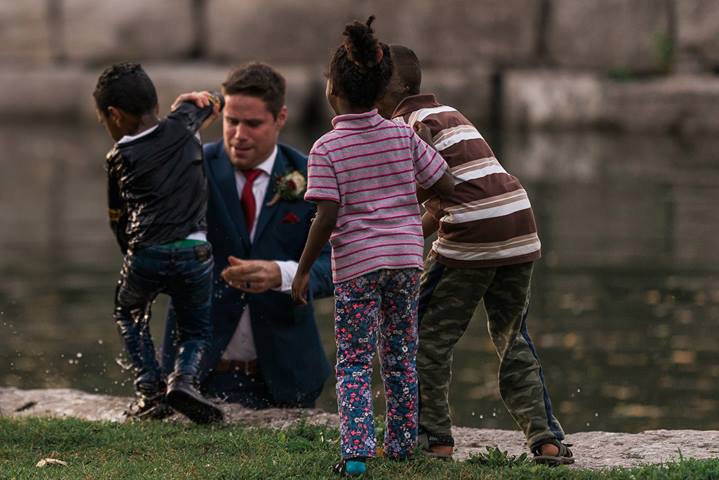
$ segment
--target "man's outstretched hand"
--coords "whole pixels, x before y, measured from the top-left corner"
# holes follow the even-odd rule
[[[249,293],[262,293],[268,290],[281,287],[282,278],[280,268],[276,262],[267,260],[242,260],[231,256],[227,258],[230,265],[222,271],[221,276],[229,285],[233,287]]]

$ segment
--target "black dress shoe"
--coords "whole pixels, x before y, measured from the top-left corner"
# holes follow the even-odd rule
[[[150,397],[142,395],[133,400],[128,407],[123,413],[128,419],[149,420],[161,420],[170,416],[174,413],[172,409],[166,402],[163,394],[157,394],[156,396]]]
[[[204,424],[219,422],[223,421],[223,414],[222,410],[203,397],[191,381],[189,381],[182,377],[178,376],[170,380],[166,399],[167,403],[174,409],[186,416],[195,423]]]

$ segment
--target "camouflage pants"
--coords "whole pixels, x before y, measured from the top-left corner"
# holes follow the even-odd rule
[[[422,277],[419,310],[419,345],[417,360],[420,394],[420,428],[439,436],[452,436],[448,397],[454,346],[464,333],[482,298],[487,312],[489,333],[500,358],[499,377],[500,394],[509,412],[525,434],[529,448],[554,438],[561,440],[565,437],[561,427],[554,415],[538,357],[527,331],[526,319],[528,309],[532,262],[494,268],[454,268],[441,265],[430,255],[427,259]]]

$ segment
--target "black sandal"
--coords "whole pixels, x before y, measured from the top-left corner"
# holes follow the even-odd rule
[[[573,454],[570,448],[573,444],[565,444],[556,439],[550,439],[552,440],[543,441],[539,444],[533,447],[531,450],[534,455],[534,463],[551,466],[555,466],[573,464],[575,461]],[[560,452],[556,456],[550,455],[541,455],[541,445],[550,444],[557,446]]]

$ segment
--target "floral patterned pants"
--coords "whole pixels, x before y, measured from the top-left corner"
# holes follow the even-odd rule
[[[384,447],[385,456],[396,458],[408,457],[416,444],[417,430],[417,380],[416,369],[418,292],[420,269],[384,269],[366,274],[335,285],[335,330],[337,349],[337,362],[336,366],[338,409],[340,420],[341,453],[344,458],[375,456],[376,444],[372,404],[371,374],[374,352],[379,347],[381,372],[384,383],[387,408]]]

